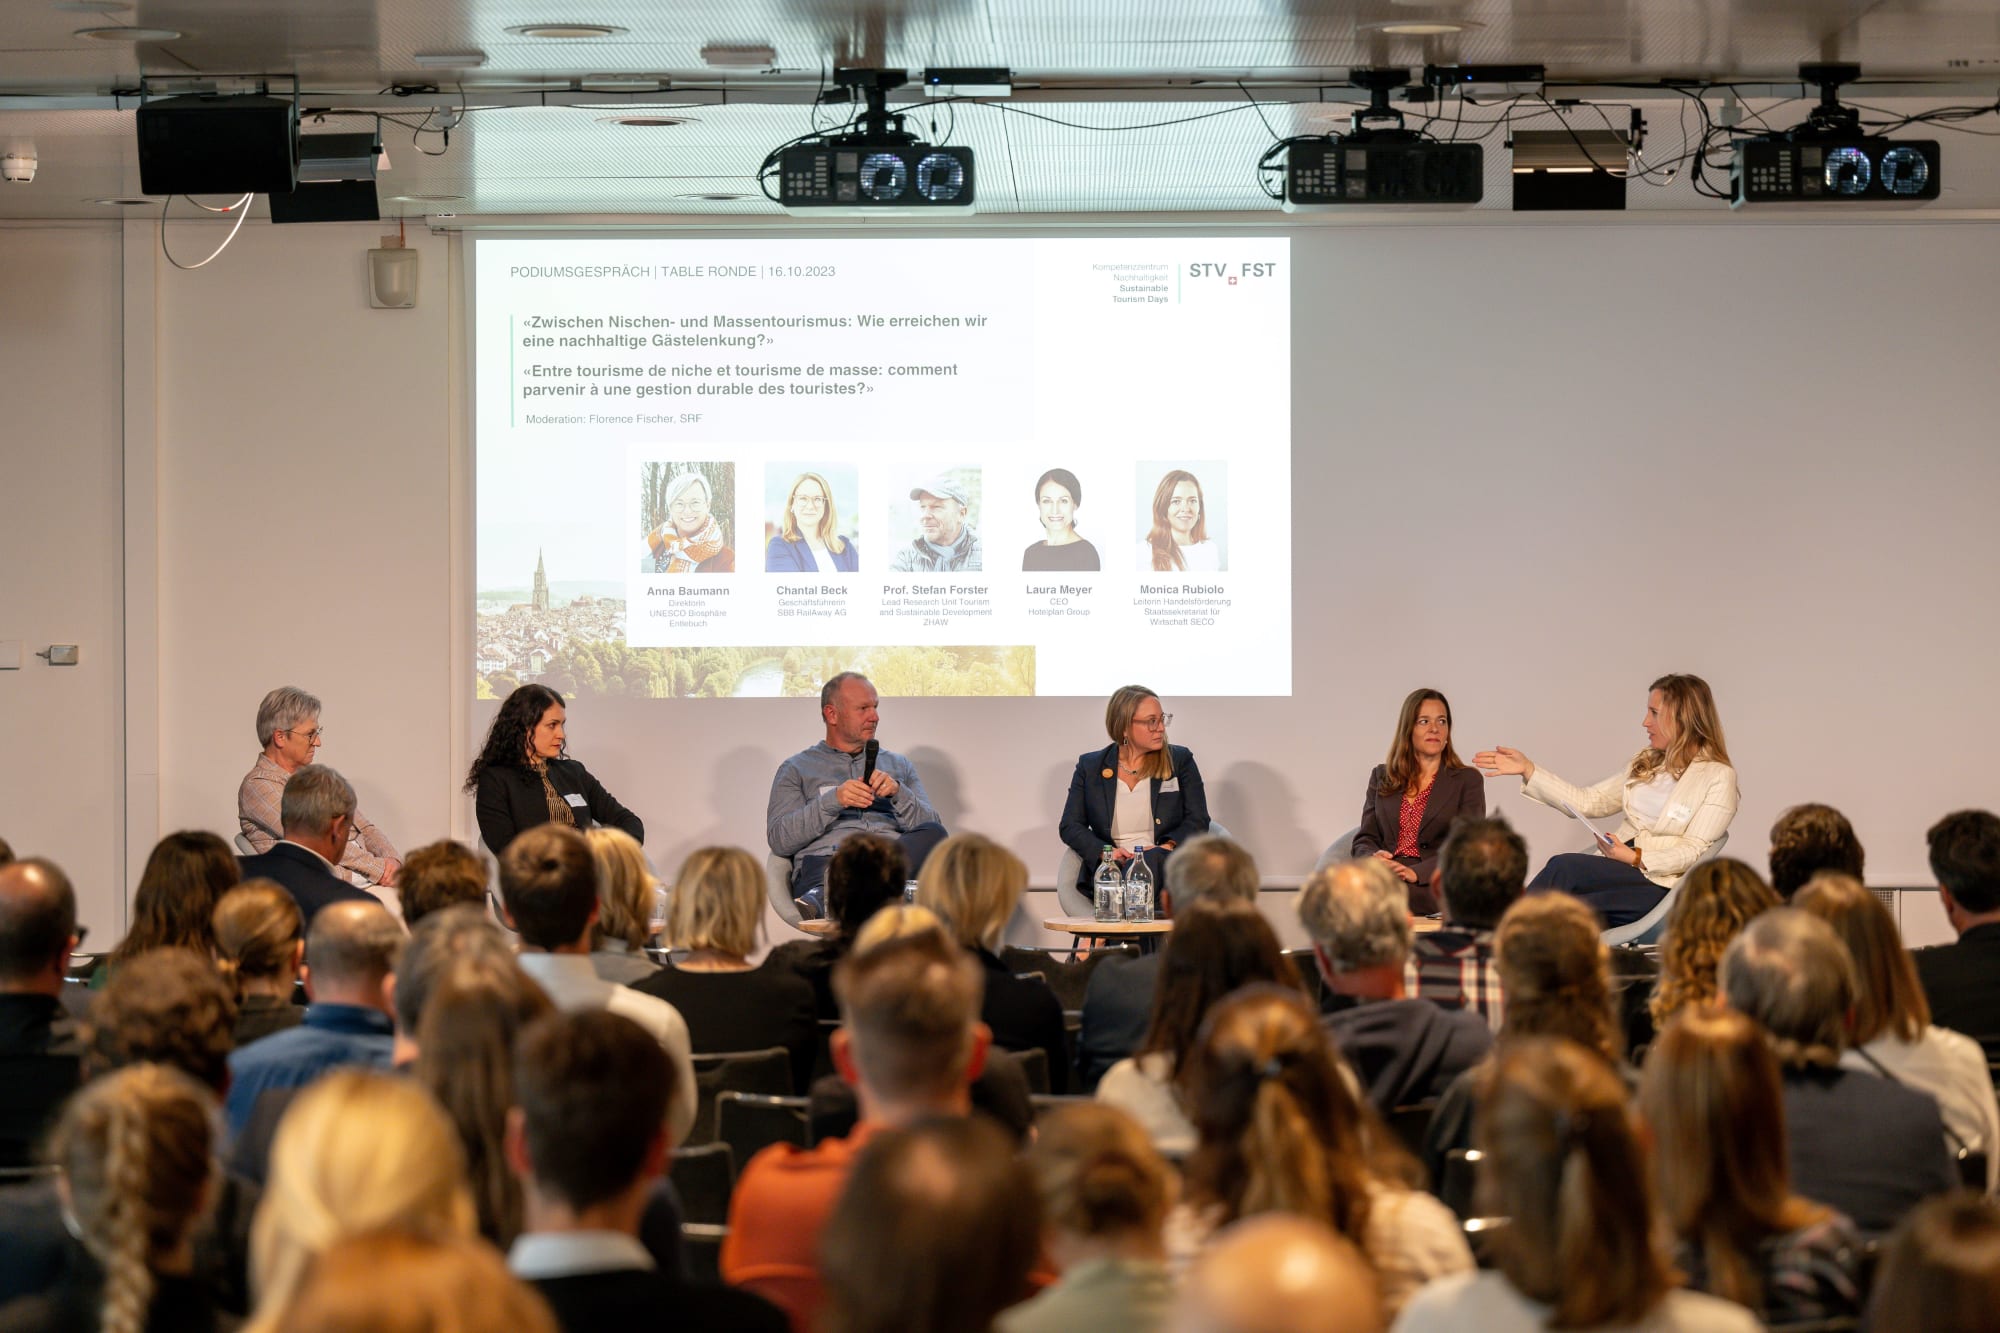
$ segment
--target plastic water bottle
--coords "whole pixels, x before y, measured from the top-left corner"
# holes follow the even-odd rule
[[[1154,918],[1155,902],[1153,878],[1144,858],[1142,845],[1136,843],[1126,872],[1124,900],[1126,920],[1136,922],[1151,922]]]
[[[1123,919],[1123,901],[1124,889],[1120,872],[1114,858],[1114,849],[1107,845],[1102,848],[1099,867],[1094,876],[1094,919],[1098,922],[1116,922]]]

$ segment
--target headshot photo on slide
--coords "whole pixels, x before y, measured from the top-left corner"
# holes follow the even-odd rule
[[[717,574],[734,572],[733,517],[735,510],[735,464],[727,462],[695,462],[647,460],[640,464],[639,492],[640,572],[654,574]]]
[[[1035,515],[1043,532],[1042,538],[1025,548],[1021,567],[1025,571],[1099,571],[1101,564],[1098,548],[1078,531],[1083,500],[1083,485],[1077,474],[1065,467],[1057,466],[1041,471],[1034,484]]]
[[[764,476],[765,570],[776,573],[815,573],[856,572],[860,566],[856,539],[859,511],[858,473],[852,465],[839,463],[775,463],[767,465]]]
[[[1137,485],[1138,573],[1208,573],[1226,570],[1227,465],[1219,460],[1141,462],[1138,466]]]
[[[954,573],[983,571],[983,554],[979,529],[982,497],[982,471],[974,465],[934,469],[911,468],[900,472],[891,492],[888,525],[892,552],[888,568],[892,573]]]

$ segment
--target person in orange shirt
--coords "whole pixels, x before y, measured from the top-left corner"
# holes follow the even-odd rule
[[[843,1080],[855,1087],[861,1118],[847,1138],[828,1140],[806,1150],[782,1143],[761,1151],[745,1165],[734,1191],[720,1265],[723,1280],[779,1304],[800,1332],[812,1328],[825,1294],[819,1260],[820,1234],[861,1151],[875,1134],[941,1116],[963,1117],[972,1113],[970,1086],[985,1064],[991,1033],[978,1019],[984,986],[976,964],[937,927],[887,940],[844,959],[832,977],[843,1025],[831,1035],[831,1056]]]

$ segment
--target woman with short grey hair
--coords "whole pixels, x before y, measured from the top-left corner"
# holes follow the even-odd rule
[[[325,737],[321,700],[297,686],[282,686],[267,693],[256,712],[256,728],[261,754],[238,788],[238,808],[241,838],[257,855],[268,851],[283,838],[281,808],[285,784],[294,773],[314,762]],[[353,814],[353,829],[335,872],[363,888],[394,887],[401,866],[400,852],[358,808]]]

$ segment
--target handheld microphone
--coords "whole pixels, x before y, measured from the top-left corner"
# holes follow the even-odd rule
[[[871,738],[864,743],[864,769],[861,780],[865,783],[871,780],[876,768],[879,744],[875,739]]]

